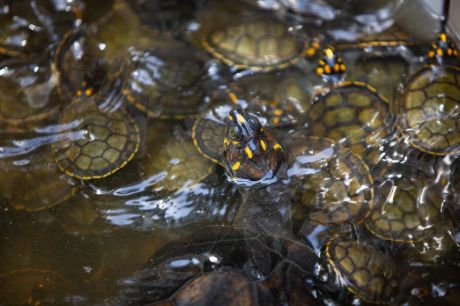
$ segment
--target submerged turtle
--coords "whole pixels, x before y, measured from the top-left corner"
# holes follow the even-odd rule
[[[424,152],[435,155],[460,154],[460,68],[446,64],[458,62],[458,51],[454,43],[445,33],[441,33],[433,44],[432,49],[428,53],[428,59],[436,63],[423,67],[411,76],[407,83],[400,105],[400,131],[412,146]]]
[[[73,303],[71,297],[75,290],[68,281],[58,274],[51,271],[31,269],[24,269],[10,272],[6,274],[0,275],[0,298],[2,302],[8,305],[42,305],[43,302],[47,305],[69,305]]]
[[[349,148],[355,153],[361,156],[371,166],[377,164],[383,153],[383,147],[393,133],[393,123],[394,119],[387,100],[378,94],[377,90],[369,84],[355,81],[340,81],[346,71],[346,67],[341,57],[336,53],[332,47],[328,47],[323,50],[323,54],[318,63],[316,73],[329,83],[329,87],[322,89],[323,93],[317,96],[313,105],[307,113],[307,124],[309,125],[311,134],[315,136],[328,137]]]
[[[50,145],[43,145],[47,142],[51,142],[54,136],[42,136],[20,135],[16,134],[8,135],[3,134],[2,147],[1,146],[2,155],[0,161],[0,194],[7,199],[10,205],[16,209],[34,212],[51,208],[66,201],[78,188],[74,182],[60,171],[53,160]]]
[[[397,276],[397,268],[392,258],[371,244],[365,242],[334,237],[327,244],[325,250],[327,260],[332,269],[335,273],[341,285],[345,287],[348,291],[355,295],[360,299],[368,303],[388,303],[393,296],[399,283]]]
[[[77,98],[63,110],[59,122],[67,129],[62,140],[53,145],[53,153],[58,167],[69,176],[79,178],[84,180],[102,178],[109,176],[123,167],[133,158],[139,149],[140,141],[140,134],[138,126],[134,119],[122,109],[115,110],[103,109],[98,103],[98,97],[81,96]]]
[[[207,73],[206,66],[207,56],[201,51],[176,40],[159,37],[161,44],[146,50],[131,50],[128,58],[123,65],[122,72],[123,84],[122,93],[131,104],[152,118],[181,119],[197,114],[204,102],[207,83]]]
[[[288,25],[281,22],[270,16],[255,16],[239,18],[235,22],[235,16],[228,17],[229,23],[222,25],[222,19],[217,22],[220,26],[215,27],[216,21],[211,21],[213,29],[205,29],[201,35],[201,43],[205,49],[215,57],[222,61],[226,64],[237,69],[247,69],[255,71],[268,71],[272,70],[283,69],[293,65],[305,57],[313,56],[319,46],[318,42],[307,43],[308,38],[302,39],[291,32]]]
[[[399,242],[412,243],[419,240],[427,238],[437,225],[443,220],[441,212],[441,206],[443,202],[442,188],[434,176],[430,176],[426,173],[408,164],[393,164],[391,165],[382,165],[375,173],[376,182],[374,187],[375,193],[375,208],[371,213],[365,224],[366,228],[372,233],[378,237],[387,240]]]
[[[2,61],[1,65],[4,71],[0,77],[0,124],[17,127],[24,127],[44,120],[57,113],[60,106],[60,101],[56,89],[56,75],[47,59],[42,57],[29,57],[27,60],[14,58],[9,60]]]

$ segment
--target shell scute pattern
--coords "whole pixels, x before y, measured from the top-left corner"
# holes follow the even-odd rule
[[[363,157],[370,166],[375,165],[380,159],[382,147],[388,140],[393,131],[393,116],[389,110],[389,106],[385,99],[378,95],[372,87],[358,82],[344,82],[339,84],[325,95],[319,96],[317,100],[308,113],[308,121],[310,125],[310,130],[312,135],[330,138],[349,148],[355,153]]]
[[[113,112],[106,112],[102,110],[92,101],[76,101],[70,105],[64,110],[59,123],[73,125],[73,130],[69,132],[69,139],[60,142],[54,145],[53,149],[56,161],[60,169],[70,176],[85,179],[91,179],[102,178],[110,175],[123,167],[128,162],[132,159],[138,150],[140,141],[139,129],[134,121],[128,114],[121,110]]]
[[[401,132],[408,137],[409,142],[417,148],[426,152],[437,155],[455,154],[460,152],[460,69],[453,67],[439,67],[429,66],[421,69],[410,80],[402,101],[401,128]]]
[[[333,268],[339,279],[350,292],[367,302],[374,303],[384,303],[390,299],[398,282],[396,275],[396,267],[391,258],[372,245],[365,243],[359,243],[354,240],[346,240],[339,238],[333,238],[328,243],[326,249],[326,253],[329,263]]]
[[[228,28],[211,33],[203,43],[205,48],[212,54],[223,61],[228,65],[243,69],[248,68],[254,70],[271,70],[284,67],[294,63],[301,57],[305,48],[305,44],[290,33],[287,26],[277,21],[269,21],[260,19],[245,23],[229,26]]]

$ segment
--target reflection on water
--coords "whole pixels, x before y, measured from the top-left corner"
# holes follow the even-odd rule
[[[459,297],[460,187],[460,76],[455,50],[440,36],[434,50],[438,58],[448,53],[450,61],[434,62],[426,56],[436,35],[432,28],[410,33],[408,24],[421,24],[413,7],[402,1],[268,0],[227,2],[208,0],[99,1],[87,0],[21,0],[0,2],[0,250],[0,305],[327,305],[379,303],[400,304],[455,304]],[[229,111],[236,107],[252,114],[272,135],[242,149],[237,163],[224,161],[224,149],[240,143],[226,129]],[[242,170],[244,160],[256,166],[254,147],[279,158],[269,180],[260,183],[229,176]],[[347,67],[328,66],[319,60],[324,73],[335,76],[327,79],[317,75],[318,53],[330,44],[335,46]],[[437,26],[440,16],[426,22]]]

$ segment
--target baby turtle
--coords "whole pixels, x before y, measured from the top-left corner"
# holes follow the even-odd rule
[[[0,161],[0,194],[7,199],[10,205],[17,210],[22,210],[33,212],[49,209],[64,202],[71,197],[78,189],[75,182],[59,171],[52,157],[51,146],[43,144],[52,141],[53,136],[46,136],[11,134],[12,135],[3,134],[2,144],[1,148],[2,154]]]
[[[367,166],[359,156],[335,143],[331,139],[305,136],[304,132],[300,130],[286,136],[283,144],[288,153],[288,176],[290,180],[290,188],[294,191],[293,204],[303,207],[304,215],[308,215],[310,220],[316,223],[327,225],[332,224],[340,224],[348,222],[361,223],[368,215],[373,206],[373,181]]]
[[[239,107],[247,112],[254,113],[263,125],[276,130],[282,130],[286,128],[294,128],[302,124],[305,120],[305,114],[311,106],[312,93],[308,91],[308,81],[302,75],[290,70],[273,73],[272,72],[241,77],[234,82],[223,92],[215,92],[212,104],[195,122],[193,129],[193,139],[199,151],[209,159],[217,163],[223,154],[224,146],[223,140],[225,131],[225,126],[228,114],[233,107]],[[274,84],[268,87],[267,84]]]
[[[233,306],[255,306],[260,305],[275,306],[276,302],[269,289],[265,287],[260,283],[251,280],[240,272],[232,269],[224,269],[200,275],[184,285],[169,300],[153,304],[155,306],[172,306],[176,305],[191,306],[195,305],[210,306],[214,305]]]
[[[375,173],[376,182],[374,187],[375,193],[375,208],[371,213],[365,224],[368,230],[379,238],[392,241],[410,243],[426,238],[442,219],[441,206],[443,202],[442,189],[434,176],[430,176],[424,172],[408,164],[394,164],[390,165],[382,165]]]
[[[128,58],[123,65],[123,70],[122,74],[123,82],[122,92],[131,104],[152,118],[173,119],[182,119],[197,114],[204,102],[207,71],[206,67],[207,56],[201,51],[176,40],[159,37],[161,44],[148,50],[131,50]]]
[[[219,28],[210,30],[203,34],[202,43],[203,47],[212,55],[226,64],[237,69],[247,69],[255,71],[268,71],[272,70],[283,69],[293,65],[306,56],[313,56],[320,45],[316,42],[312,43],[310,47],[306,42],[309,38],[303,39],[298,37],[290,31],[289,26],[269,16],[252,16],[236,22],[233,19],[230,23]]]
[[[397,278],[397,268],[392,258],[371,244],[361,241],[351,240],[335,237],[327,243],[325,251],[328,263],[332,268],[341,284],[351,293],[367,303],[388,303],[391,299],[399,282]]]
[[[447,155],[460,153],[460,69],[456,66],[449,66],[448,63],[456,63],[458,59],[458,52],[454,43],[445,33],[441,33],[433,44],[432,49],[428,53],[428,59],[437,63],[422,68],[410,77],[401,100],[399,130],[412,146],[424,152],[435,155]]]
[[[326,81],[332,84],[324,89],[325,92],[317,96],[313,105],[307,113],[307,123],[310,127],[311,134],[315,136],[328,137],[349,148],[355,153],[359,155],[371,166],[377,164],[383,153],[383,147],[393,132],[393,123],[394,119],[387,100],[377,93],[376,89],[369,84],[355,81],[340,81],[347,68],[342,59],[331,46],[323,49],[323,54],[318,63],[316,73]]]
[[[82,96],[77,98],[63,110],[59,122],[62,126],[66,128],[64,140],[58,142],[53,145],[53,153],[58,167],[69,176],[85,180],[103,178],[112,174],[125,166],[135,155],[139,149],[140,141],[139,129],[133,118],[122,109],[114,110],[103,109],[98,103],[99,98],[95,96],[90,97]]]
[[[1,65],[4,72],[0,76],[0,123],[16,127],[24,127],[44,120],[57,113],[60,106],[60,101],[56,91],[56,75],[47,59],[42,57],[29,57],[27,60],[14,58],[9,60],[2,61]]]

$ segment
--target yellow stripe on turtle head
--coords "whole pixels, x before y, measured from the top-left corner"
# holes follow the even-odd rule
[[[239,161],[237,162],[236,163],[232,165],[232,170],[235,171],[239,169],[241,164]]]
[[[266,150],[266,145],[265,141],[261,139],[260,142],[262,148],[265,153]]]
[[[242,124],[246,122],[245,118],[241,115],[242,114],[237,113],[237,118],[239,123]]]
[[[248,158],[251,159],[253,158],[253,154],[249,147],[247,145],[244,150]]]
[[[280,144],[276,143],[277,144],[274,144],[273,148],[276,150],[278,150],[282,148]]]

